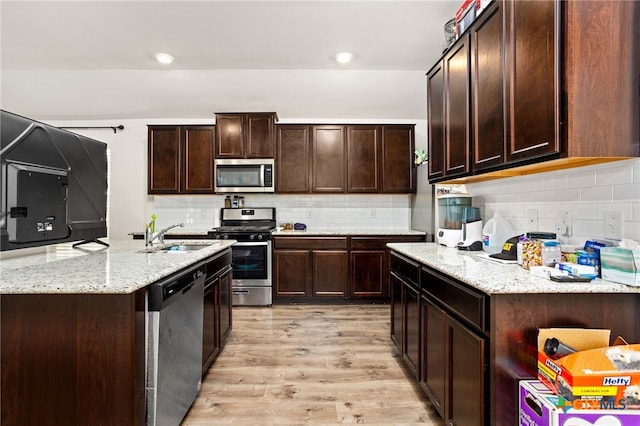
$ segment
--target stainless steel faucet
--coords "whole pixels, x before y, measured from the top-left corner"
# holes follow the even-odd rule
[[[150,224],[146,227],[145,234],[145,246],[149,246],[153,244],[157,240],[161,245],[164,241],[164,235],[170,230],[177,227],[182,227],[184,226],[183,222],[178,224],[175,224],[162,229],[156,233],[152,233]]]

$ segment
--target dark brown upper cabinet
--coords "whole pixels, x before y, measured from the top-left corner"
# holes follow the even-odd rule
[[[416,170],[414,166],[414,125],[401,124],[367,125],[356,124],[347,125],[281,124],[277,126],[276,177],[276,192],[281,193],[410,193],[415,192]]]
[[[213,150],[215,134],[215,126],[201,125],[184,126],[168,125],[150,125],[148,129],[148,194],[173,194],[214,193],[213,162]]]
[[[215,158],[274,158],[275,134],[276,113],[216,113]]]
[[[415,126],[402,124],[394,125],[385,124],[381,127],[382,139],[381,173],[382,179],[382,192],[387,193],[415,193],[416,189],[417,170],[414,164],[415,138]]]
[[[469,159],[470,151],[470,74],[469,37],[466,33],[461,39],[457,41],[441,61],[432,68],[428,74],[429,134],[429,178],[433,179],[457,177],[467,175],[470,169]]]
[[[346,133],[347,137],[347,157],[348,161],[347,170],[347,191],[351,193],[375,193],[380,192],[381,180],[381,171],[379,165],[381,159],[382,147],[380,126],[372,125],[354,125],[347,127]]]
[[[289,124],[282,124],[277,126],[276,149],[276,192],[281,193],[301,193],[310,192],[310,182],[311,148],[310,140],[311,128],[309,125]]]
[[[640,16],[640,4],[636,2],[597,2],[546,0],[496,0],[488,6],[427,74],[428,95],[429,182],[467,182],[592,164],[640,155],[640,90],[640,44],[626,42],[640,37],[635,17]],[[461,139],[464,134],[470,135],[466,156],[471,159],[468,169],[464,171]],[[462,58],[466,48],[469,57],[468,78],[464,79]],[[471,97],[467,106],[463,101],[464,93]]]
[[[472,148],[473,156],[472,167],[474,171],[490,169],[502,165],[505,161],[506,155],[505,140],[506,142],[505,90],[503,13],[503,6],[501,2],[494,2],[482,15],[470,31],[471,41],[471,61],[472,103],[471,109],[472,129]]]
[[[345,138],[345,127],[341,125],[317,125],[312,128],[311,150],[312,156],[311,177],[312,191],[318,193],[330,192],[331,193],[342,193],[346,191],[346,180],[347,156]]]

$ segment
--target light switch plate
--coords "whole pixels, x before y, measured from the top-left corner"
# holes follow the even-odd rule
[[[604,213],[604,221],[605,233],[604,237],[609,239],[613,239],[618,240],[622,239],[622,211],[608,211]]]

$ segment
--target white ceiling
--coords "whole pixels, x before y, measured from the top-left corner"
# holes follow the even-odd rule
[[[370,1],[361,0],[317,1],[294,0],[286,1],[187,1],[183,0],[157,1],[54,1],[0,0],[1,84],[0,105],[3,109],[40,119],[181,118],[205,118],[222,111],[276,111],[281,118],[349,118],[426,119],[426,93],[425,74],[440,56],[445,45],[443,24],[455,14],[462,0]],[[355,54],[352,63],[340,67],[333,59],[334,53],[347,50]],[[167,52],[177,58],[173,65],[162,66],[152,58],[155,52]]]

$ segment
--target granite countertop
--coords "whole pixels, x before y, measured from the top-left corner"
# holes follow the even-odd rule
[[[449,248],[433,243],[388,243],[388,247],[397,252],[434,269],[440,271],[488,294],[545,293],[640,293],[640,288],[597,279],[584,283],[576,283],[556,282],[533,275],[527,270],[516,264],[504,264],[478,257],[479,252],[460,251],[455,248]]]
[[[325,228],[312,228],[304,231],[290,230],[282,230],[278,229],[271,234],[274,236],[320,236],[343,235],[356,236],[365,235],[426,235],[426,232],[413,230],[408,230],[390,229],[386,228],[382,229],[378,228],[366,229],[340,230]]]
[[[111,244],[108,248],[94,243],[72,248],[72,243],[67,243],[30,249],[2,252],[0,259],[0,294],[129,294],[190,265],[217,253],[231,246],[236,240],[174,240],[153,246],[151,250],[182,244],[201,244],[209,246],[193,252],[149,252],[140,240],[104,240]]]

